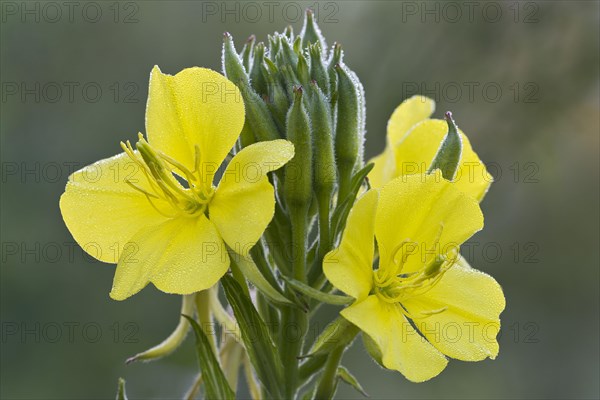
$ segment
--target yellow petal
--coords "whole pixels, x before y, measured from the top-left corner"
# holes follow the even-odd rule
[[[415,325],[428,340],[439,350],[450,357],[466,361],[479,361],[489,357],[493,359],[497,356],[499,349],[496,336],[500,328],[500,321],[499,316],[505,306],[505,300],[501,287],[491,276],[470,267],[464,259],[460,258],[454,266],[446,272],[439,282],[430,290],[420,296],[404,301],[403,304],[415,319]],[[426,317],[421,313],[433,310],[438,310],[446,308],[443,312],[433,314]]]
[[[290,142],[283,139],[256,143],[243,149],[231,160],[225,171],[213,198],[209,205],[209,215],[225,242],[239,254],[247,255],[252,246],[257,242],[273,217],[275,204],[274,190],[267,178],[266,174],[281,167],[294,156],[294,145]]]
[[[414,125],[431,116],[435,109],[435,102],[431,99],[421,96],[414,96],[406,100],[395,109],[388,122],[387,129],[387,142],[386,147],[382,153],[369,161],[375,164],[368,176],[372,187],[379,188],[397,175],[396,171],[395,148],[398,143]]]
[[[123,300],[137,293],[151,281],[162,292],[185,295],[210,288],[225,274],[229,266],[229,257],[215,227],[205,216],[171,219],[159,225],[142,229],[127,243],[117,266],[110,296],[116,300]]]
[[[393,146],[398,143],[415,124],[428,118],[432,115],[435,109],[435,103],[433,99],[417,95],[403,101],[394,111],[388,122],[387,131],[388,143]]]
[[[377,206],[378,194],[377,190],[370,190],[357,201],[350,212],[340,245],[337,249],[333,250],[326,255],[323,262],[323,270],[328,280],[338,289],[357,299],[363,299],[368,295],[372,287],[373,273],[374,243],[374,228],[375,214]]]
[[[448,130],[446,122],[442,120],[432,119],[423,121],[412,128],[395,148],[395,176],[424,173],[428,170]],[[462,153],[457,174],[453,182],[462,191],[481,201],[493,180],[492,176],[488,173],[486,167],[473,150],[466,135],[460,130],[463,146]]]
[[[387,368],[399,371],[408,379],[414,382],[423,382],[436,376],[444,369],[448,362],[446,358],[428,342],[419,335],[410,324],[400,310],[399,305],[386,303],[379,300],[377,296],[372,295],[363,300],[348,307],[341,312],[342,316],[354,324],[371,337],[381,351],[383,365]]]
[[[437,255],[444,255],[455,250],[467,239],[483,227],[483,215],[476,200],[462,192],[452,183],[442,178],[438,170],[436,173],[428,175],[409,175],[398,177],[381,188],[375,228],[380,254],[380,265],[385,268],[393,258],[400,259],[398,251],[400,243],[407,240],[416,243],[404,247],[405,255],[409,255],[402,270],[403,273],[413,272],[421,268]]]
[[[210,182],[214,174],[233,146],[241,131],[245,116],[243,98],[235,85],[220,74],[211,70],[197,67],[185,69],[174,76],[163,74],[158,67],[154,67],[151,74],[146,114],[146,129],[150,144],[183,164],[190,170],[194,170],[195,146],[199,146],[204,176]]]
[[[141,168],[122,152],[116,156],[99,161],[70,175],[64,194],[60,197],[60,209],[66,225],[78,244],[93,257],[108,263],[117,263],[123,247],[136,232],[142,228],[163,222],[166,218],[154,209],[143,194],[125,183],[126,179],[145,190],[151,190]],[[161,200],[156,199],[155,203],[159,208],[168,209],[167,205]]]
[[[393,147],[387,146],[386,147],[383,152],[369,161],[369,162],[374,164],[373,169],[369,172],[368,177],[371,187],[375,188],[379,188],[396,176],[396,165]]]

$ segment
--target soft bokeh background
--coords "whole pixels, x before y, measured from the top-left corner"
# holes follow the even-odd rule
[[[263,1],[250,6],[240,2],[141,1],[135,2],[75,2],[72,16],[63,2],[1,2],[1,135],[2,175],[1,206],[1,397],[9,399],[93,399],[114,397],[118,376],[126,377],[131,398],[177,398],[190,382],[196,365],[190,338],[177,353],[157,363],[123,366],[123,359],[165,338],[178,319],[179,299],[149,288],[122,304],[108,299],[114,267],[93,261],[77,248],[61,220],[57,202],[71,170],[119,152],[118,141],[134,138],[143,128],[148,74],[155,63],[170,74],[195,64],[220,70],[222,32],[231,31],[239,46],[251,32],[263,41],[268,33],[290,24],[300,29],[299,9],[313,5],[329,42],[338,41],[345,46],[347,63],[357,72],[367,90],[367,156],[373,156],[383,149],[386,121],[395,107],[416,90],[438,100],[438,117],[449,108],[497,179],[483,204],[487,227],[473,239],[469,258],[476,267],[494,275],[504,288],[507,300],[498,360],[474,364],[452,361],[446,371],[428,383],[412,384],[396,373],[380,370],[366,355],[359,340],[346,356],[345,361],[373,398],[598,398],[599,394],[599,213],[599,3],[595,1],[471,2],[472,6],[454,2],[332,1],[287,4],[274,1],[272,17]],[[341,385],[338,398],[359,398],[351,388]]]

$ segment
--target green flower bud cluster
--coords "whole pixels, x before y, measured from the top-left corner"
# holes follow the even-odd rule
[[[295,144],[296,156],[276,178],[282,208],[288,215],[294,232],[294,225],[308,225],[300,220],[312,221],[318,212],[319,247],[313,257],[316,266],[335,241],[335,233],[331,229],[331,218],[336,206],[353,194],[353,180],[363,166],[363,147],[365,127],[365,98],[363,88],[355,73],[344,63],[342,47],[338,43],[328,48],[311,10],[307,10],[303,28],[297,36],[290,26],[283,33],[270,34],[266,43],[258,42],[254,36],[249,37],[238,54],[231,35],[225,33],[223,51],[223,70],[226,76],[240,88],[246,107],[246,122],[239,144],[242,148],[254,142],[284,138]],[[292,233],[296,247],[300,244]]]

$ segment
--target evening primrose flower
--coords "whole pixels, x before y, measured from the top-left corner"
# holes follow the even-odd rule
[[[448,131],[446,122],[438,119],[429,119],[435,109],[435,101],[423,96],[412,96],[396,108],[388,122],[387,131],[387,142],[384,151],[369,162],[374,162],[374,167],[368,176],[372,187],[380,187],[395,177],[403,175],[425,173],[429,168],[444,137]],[[484,164],[473,150],[467,137],[463,132],[459,131],[462,141],[462,152],[456,176],[453,181],[459,189],[481,201],[493,181]]]
[[[283,166],[294,154],[293,144],[284,140],[261,142],[244,148],[230,160],[217,187],[213,185],[215,174],[236,142],[244,123],[245,113],[243,101],[237,87],[217,72],[202,68],[185,69],[174,76],[164,74],[156,66],[151,73],[146,114],[147,141],[140,133],[135,149],[129,142],[122,143],[123,153],[88,166],[71,175],[60,201],[62,216],[70,232],[83,249],[99,260],[117,264],[111,295],[114,300],[127,299],[151,282],[164,293],[188,294],[210,288],[227,272],[230,261],[225,244],[244,256],[258,240],[274,215],[274,190],[265,174]]]
[[[362,196],[352,209],[339,247],[326,255],[323,267],[326,276],[334,287],[356,299],[351,305],[341,311],[341,315],[359,328],[367,335],[365,342],[377,361],[387,368],[399,371],[411,381],[422,382],[438,375],[447,365],[447,356],[466,361],[476,361],[496,357],[499,349],[496,337],[500,325],[499,316],[505,306],[504,294],[497,282],[491,277],[470,267],[458,253],[458,246],[483,227],[483,217],[477,201],[457,188],[455,184],[442,178],[440,171],[427,175],[412,175],[395,178],[379,190],[373,189]],[[378,269],[373,270],[375,236],[379,255]]]

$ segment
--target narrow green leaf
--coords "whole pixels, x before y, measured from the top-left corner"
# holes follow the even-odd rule
[[[292,287],[296,290],[305,295],[312,298],[325,303],[335,305],[345,305],[350,303],[355,300],[351,297],[342,295],[336,295],[322,292],[307,285],[299,281],[283,276],[281,277]]]
[[[220,399],[235,400],[235,392],[231,389],[225,376],[213,351],[209,340],[197,322],[192,318],[186,315],[183,315],[191,324],[196,336],[196,347],[199,364],[202,374],[202,378],[205,385],[205,395],[207,399],[222,400]]]
[[[243,295],[240,285],[231,276],[225,275],[221,281],[227,298],[234,311],[235,316],[240,328],[242,339],[251,362],[260,380],[272,397],[277,398],[282,398],[283,371],[283,367],[278,350],[265,323],[260,316],[249,298]]]
[[[356,326],[349,322],[344,318],[340,316],[328,325],[315,341],[309,352],[309,356],[311,356],[328,353],[337,347],[342,346],[346,347],[351,343],[359,332],[359,330]]]
[[[127,400],[127,396],[125,386],[126,381],[122,378],[119,378],[118,383],[118,389],[116,397],[116,400]]]
[[[355,377],[343,366],[339,366],[337,372],[337,376],[343,381],[350,385],[359,392],[365,397],[369,397],[369,396]]]
[[[233,257],[235,257],[236,264],[247,279],[260,291],[271,300],[279,304],[290,305],[294,304],[290,300],[283,296],[277,289],[273,287],[261,273],[253,260],[248,257],[245,257],[241,255],[235,255],[229,254]]]

